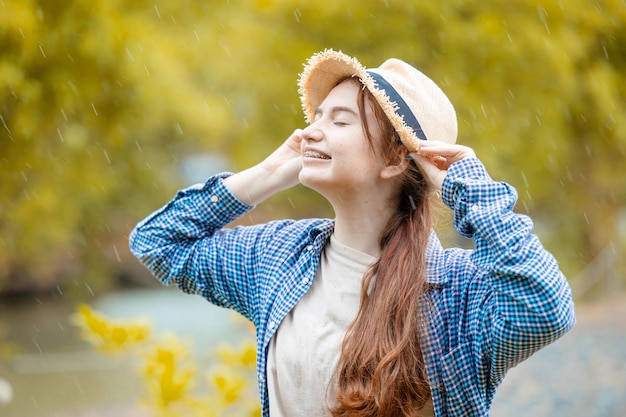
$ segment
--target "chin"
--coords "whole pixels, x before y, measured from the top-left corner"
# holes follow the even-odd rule
[[[319,176],[312,173],[308,173],[303,169],[299,175],[299,183],[308,188],[323,194],[322,190],[326,188],[325,186],[326,182],[321,180],[320,180]]]

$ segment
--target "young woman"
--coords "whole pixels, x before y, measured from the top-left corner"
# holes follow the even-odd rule
[[[555,260],[531,233],[531,219],[513,212],[517,194],[511,186],[491,179],[471,148],[455,144],[457,132],[456,114],[446,95],[427,77],[405,62],[392,58],[376,69],[365,69],[355,58],[328,49],[311,57],[298,83],[309,127],[294,132],[280,147],[258,165],[238,173],[216,175],[203,184],[181,190],[172,201],[137,225],[130,238],[132,251],[164,284],[175,284],[187,292],[200,295],[217,305],[234,309],[252,321],[256,328],[259,387],[264,416],[487,416],[496,389],[507,370],[568,331],[575,321],[570,289]],[[300,183],[318,192],[331,203],[335,219],[280,220],[249,227],[223,227],[271,195]],[[443,249],[431,228],[431,199],[440,193],[444,203],[454,211],[454,225],[460,234],[474,239],[475,250]]]

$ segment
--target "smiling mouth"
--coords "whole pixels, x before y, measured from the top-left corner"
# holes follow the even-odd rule
[[[303,156],[303,157],[307,157],[326,160],[332,159],[328,156],[315,151],[304,151]]]

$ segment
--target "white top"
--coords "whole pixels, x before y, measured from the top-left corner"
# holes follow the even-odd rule
[[[332,400],[335,396],[335,384],[330,383],[340,355],[342,342],[347,328],[356,316],[359,307],[362,277],[367,268],[377,259],[339,243],[332,235],[321,256],[320,263],[311,287],[294,308],[281,323],[270,343],[268,356],[267,371],[270,411],[271,417],[292,416],[330,416],[328,399]]]
[[[294,308],[281,323],[269,346],[267,372],[270,412],[271,417],[286,417],[291,416],[330,417],[329,407],[336,395],[336,383],[332,380],[341,351],[342,342],[347,328],[357,315],[360,301],[362,277],[368,267],[378,259],[346,246],[337,241],[332,235],[321,256],[320,264],[311,287]],[[432,416],[432,404],[428,403],[425,408],[431,411],[423,416]]]

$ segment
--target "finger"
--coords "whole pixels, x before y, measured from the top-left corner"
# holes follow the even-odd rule
[[[469,147],[461,145],[453,144],[446,144],[446,143],[431,141],[434,143],[425,143],[429,141],[424,141],[424,143],[420,144],[420,148],[418,150],[419,153],[431,155],[432,154],[438,154],[444,156],[454,156],[462,158],[471,157],[475,157],[475,153],[473,149]]]
[[[450,146],[450,143],[437,140],[428,140],[420,139],[418,142],[420,148],[422,147],[443,146]]]
[[[299,154],[301,153],[302,139],[302,129],[295,129],[292,133],[288,138],[285,143],[289,148],[293,150]]]
[[[441,169],[437,163],[430,158],[420,155],[416,153],[411,153],[412,158],[421,170],[429,184],[436,189],[441,189],[443,179],[446,175],[446,171]]]
[[[422,153],[418,151],[410,154],[408,154],[413,156],[413,158],[420,157],[424,158],[428,160],[438,168],[441,170],[447,169],[450,164],[447,158],[439,154],[435,153],[431,155]]]
[[[294,140],[299,143],[300,142],[302,141],[302,129],[295,129],[292,133],[289,138],[290,140]]]
[[[460,150],[458,148],[447,145],[430,145],[426,146],[421,146],[416,152],[423,155],[451,155],[459,153]]]
[[[430,158],[437,167],[441,170],[447,170],[450,165],[450,163],[447,158],[444,157],[439,155],[437,155]]]

